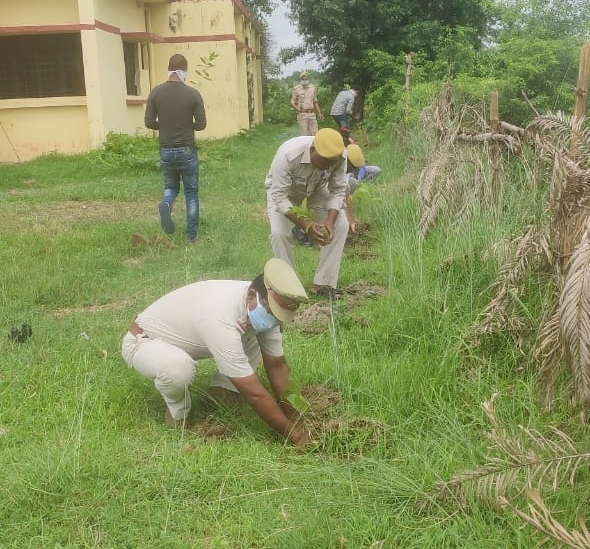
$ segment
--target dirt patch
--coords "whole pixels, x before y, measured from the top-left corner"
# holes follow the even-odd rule
[[[301,395],[309,402],[310,408],[306,415],[311,420],[321,420],[330,417],[334,407],[342,401],[342,394],[332,389],[319,385],[309,385],[302,387]]]
[[[339,413],[337,407],[343,400],[342,394],[330,388],[319,385],[310,385],[302,387],[302,394],[310,404],[310,410],[305,414],[303,421],[307,429],[311,432],[312,436],[317,442],[317,450],[330,451],[338,451],[345,445],[348,453],[354,448],[359,449],[375,446],[385,440],[390,428],[387,424],[372,418],[344,418]]]
[[[128,305],[130,301],[117,301],[117,302],[95,305],[91,305],[84,307],[74,307],[50,310],[49,313],[56,317],[64,317],[72,314],[87,313],[95,313],[107,310],[124,310]]]
[[[14,204],[16,216],[4,216],[3,225],[10,229],[9,224],[18,225],[19,230],[36,229],[53,229],[65,226],[92,221],[105,221],[121,219],[148,219],[156,215],[154,205],[145,201],[124,202],[118,201],[67,201],[43,204]]]
[[[231,431],[217,420],[214,416],[210,415],[198,419],[187,427],[187,429],[206,441],[212,441],[225,439],[231,436]]]
[[[359,234],[350,234],[347,239],[345,247],[345,253],[346,257],[365,260],[377,259],[378,255],[372,248],[371,240],[368,234],[368,225],[366,229],[357,233]]]
[[[334,310],[344,310],[350,313],[359,306],[367,299],[373,299],[387,295],[387,289],[381,286],[369,284],[363,280],[359,280],[341,289],[339,298],[332,301],[319,301],[305,308],[299,310],[294,319],[291,325],[301,331],[310,334],[318,334],[323,333],[328,329],[331,317]]]
[[[386,424],[374,418],[344,418],[338,409],[343,400],[342,394],[334,389],[320,385],[305,385],[301,392],[311,406],[302,419],[302,423],[310,432],[314,441],[305,451],[338,454],[348,457],[360,454],[371,448],[388,443],[388,435],[392,429]],[[206,442],[228,439],[233,436],[232,430],[221,423],[215,416],[215,408],[231,409],[236,415],[246,410],[247,405],[239,395],[227,394],[224,390],[206,391],[199,403],[199,410],[206,409],[205,414],[189,424],[186,429]],[[195,447],[189,440],[181,447],[184,453],[192,453]]]

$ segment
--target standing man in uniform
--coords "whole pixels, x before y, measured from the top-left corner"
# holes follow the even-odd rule
[[[122,355],[127,364],[143,376],[152,380],[166,403],[165,422],[181,427],[185,424],[191,409],[191,398],[189,387],[194,378],[198,359],[213,358],[218,369],[210,386],[241,394],[248,403],[267,424],[298,447],[309,443],[309,435],[299,421],[299,414],[283,399],[288,389],[289,369],[283,352],[281,324],[292,320],[300,303],[309,300],[296,274],[288,264],[275,257],[266,262],[263,272],[252,281],[214,280],[196,282],[174,290],[160,298],[138,315],[131,324],[122,342]],[[273,394],[262,385],[256,372],[261,359]]]
[[[316,112],[320,120],[324,119],[317,99],[315,86],[310,84],[308,73],[304,71],[300,73],[300,83],[293,88],[290,105],[297,111],[297,120],[300,130],[300,135],[312,136],[316,134],[318,130],[318,126],[316,116]]]
[[[302,230],[312,242],[320,246],[319,261],[315,272],[311,294],[335,297],[341,261],[348,231],[348,222],[344,214],[339,215],[344,203],[347,189],[346,174],[347,161],[342,136],[335,129],[323,128],[314,136],[301,136],[289,139],[280,146],[276,153],[265,181],[267,193],[267,212],[270,224],[270,241],[274,255],[294,266],[293,244],[295,239],[292,230],[294,226]],[[305,198],[312,218],[297,212],[295,207],[300,206]]]
[[[144,123],[146,127],[159,131],[160,163],[164,184],[163,198],[158,207],[162,228],[168,234],[174,233],[175,227],[171,214],[174,201],[179,193],[181,177],[183,182],[187,214],[186,237],[189,244],[196,244],[198,237],[199,215],[199,164],[194,132],[204,130],[207,124],[203,100],[199,92],[186,84],[188,63],[182,54],[175,54],[169,59],[168,70],[168,80],[152,89],[147,100]]]

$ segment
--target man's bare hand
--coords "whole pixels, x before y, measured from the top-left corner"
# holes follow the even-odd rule
[[[300,448],[305,446],[313,442],[311,438],[310,434],[308,430],[302,427],[296,427],[291,433],[289,438],[293,445]]]
[[[320,246],[323,246],[330,243],[333,237],[333,232],[327,225],[311,222],[306,229],[306,233],[309,239]]]

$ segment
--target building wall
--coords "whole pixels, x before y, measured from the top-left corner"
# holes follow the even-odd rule
[[[86,97],[0,99],[0,162],[26,160],[47,152],[82,152],[101,145],[109,132],[145,135],[151,133],[143,124],[145,101],[152,87],[167,79],[167,62],[172,53],[182,53],[189,60],[189,84],[200,90],[204,98],[208,121],[207,130],[197,133],[197,139],[216,138],[231,135],[262,121],[261,71],[257,32],[239,0],[185,0],[171,3],[163,0],[68,0],[27,0],[26,9],[17,3],[3,4],[0,34],[21,34],[77,32],[81,35]],[[139,90],[137,95],[127,95],[123,42],[131,43],[140,61],[134,77]],[[202,57],[208,59],[211,54],[217,55],[206,77],[195,72],[203,69]]]
[[[197,138],[218,138],[234,134],[249,127],[247,101],[242,71],[245,71],[245,58],[243,54],[243,46],[235,26],[234,15],[234,4],[230,1],[214,1],[176,3],[159,6],[152,5],[152,28],[154,33],[163,37],[165,42],[153,44],[156,83],[167,80],[167,60],[175,53],[181,53],[187,58],[189,65],[189,83],[198,89],[203,96],[208,120],[207,129],[197,134]],[[211,80],[198,75],[195,71],[202,70],[201,57],[208,58],[211,53],[217,54],[213,67],[207,70]],[[200,34],[194,34],[196,28]]]
[[[46,0],[27,0],[27,2],[13,2],[5,0],[1,2],[0,27],[17,27],[26,25],[35,26],[64,25],[70,24],[78,21],[78,0],[57,0],[49,2]]]
[[[66,102],[63,97],[53,103],[46,101],[44,106],[40,104],[34,105],[30,100],[28,105],[23,105],[22,100],[14,100],[14,109],[7,105],[0,113],[0,162],[19,162],[28,160],[51,151],[58,151],[65,154],[81,153],[87,151],[91,148],[87,129],[87,114],[85,102],[77,102],[75,98],[67,98],[71,101]]]

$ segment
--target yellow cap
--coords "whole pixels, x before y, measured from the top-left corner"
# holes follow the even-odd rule
[[[347,146],[347,156],[349,161],[355,168],[359,168],[365,164],[365,160],[361,148],[356,144],[351,144]]]
[[[313,143],[313,145],[317,153],[323,158],[328,159],[332,159],[342,155],[344,148],[344,144],[342,136],[338,131],[330,128],[321,128],[316,134]]]
[[[308,72],[306,71],[302,71],[299,76],[301,79],[306,78],[308,78]]]
[[[278,258],[272,258],[265,264],[264,271],[264,282],[269,291],[267,298],[273,315],[282,322],[290,322],[295,315],[296,310],[300,303],[308,301],[308,297],[303,286],[295,272],[289,264],[283,260]]]

